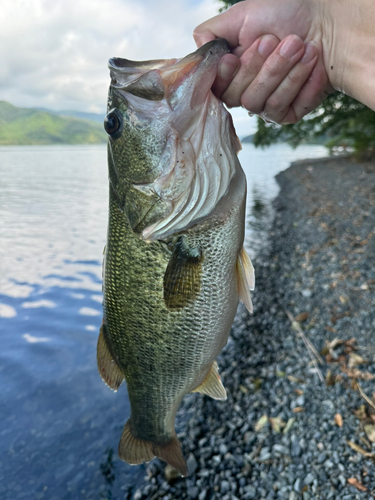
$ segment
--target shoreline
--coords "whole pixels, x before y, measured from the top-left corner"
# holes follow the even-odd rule
[[[228,393],[228,401],[220,402],[195,394],[185,397],[177,416],[177,429],[191,476],[168,483],[165,479],[165,464],[155,459],[147,467],[147,481],[127,498],[162,500],[182,498],[204,500],[338,499],[349,500],[369,498],[375,489],[374,462],[375,420],[358,387],[371,399],[375,388],[375,165],[353,163],[349,158],[333,158],[296,161],[286,170],[276,176],[281,191],[273,203],[275,212],[266,247],[254,260],[256,287],[253,293],[254,315],[250,316],[240,305],[227,345],[218,359],[220,373]],[[300,330],[324,358],[317,370],[300,335]],[[301,321],[291,324],[287,311]]]

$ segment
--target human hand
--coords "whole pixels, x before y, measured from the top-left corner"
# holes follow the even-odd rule
[[[271,0],[248,0],[236,4],[227,11],[198,26],[194,32],[194,37],[198,46],[216,38],[226,38],[231,48],[231,53],[224,56],[221,60],[213,90],[229,107],[242,106],[252,113],[259,115],[267,121],[283,124],[296,122],[319,105],[329,93],[334,90],[329,80],[323,57],[322,14],[313,0],[286,0],[282,2]]]

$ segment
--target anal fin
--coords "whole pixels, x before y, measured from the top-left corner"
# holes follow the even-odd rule
[[[218,372],[218,366],[216,361],[214,361],[209,372],[203,382],[195,389],[191,392],[198,392],[209,396],[214,399],[219,400],[226,400],[227,396],[226,391],[222,383],[221,378]]]
[[[119,387],[125,378],[123,373],[116,363],[111,354],[109,350],[105,339],[104,332],[104,327],[102,324],[100,331],[97,346],[97,362],[98,370],[103,380],[112,390],[117,391]]]
[[[250,290],[253,290],[255,286],[255,275],[253,266],[249,257],[244,247],[243,246],[238,255],[236,265],[237,273],[238,291],[240,300],[242,301],[249,312],[252,313],[253,311],[253,307],[251,299]]]
[[[188,471],[186,462],[183,456],[180,443],[176,435],[175,435],[165,444],[161,445],[140,439],[134,436],[132,432],[129,420],[128,420],[124,427],[124,429],[120,441],[118,451],[119,458],[132,465],[136,465],[144,462],[148,462],[156,456],[169,464],[173,467],[183,476],[188,476]]]

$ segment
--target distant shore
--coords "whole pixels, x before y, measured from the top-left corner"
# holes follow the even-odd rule
[[[282,190],[274,202],[275,214],[267,246],[254,261],[257,285],[253,295],[254,315],[250,316],[241,305],[229,341],[218,361],[221,374],[228,393],[228,401],[219,402],[197,395],[186,396],[178,414],[181,432],[180,436],[191,474],[188,478],[169,483],[165,481],[164,463],[153,461],[147,467],[147,482],[135,492],[130,493],[128,498],[221,500],[304,499],[365,499],[375,490],[373,441],[371,409],[357,388],[371,398],[374,390],[375,361],[375,164],[356,164],[345,157],[297,161],[276,177]],[[323,356],[322,364],[313,364],[301,336],[301,332]],[[287,312],[300,321],[292,325]]]

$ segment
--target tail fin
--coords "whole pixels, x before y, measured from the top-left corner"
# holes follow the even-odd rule
[[[156,456],[169,464],[177,470],[184,477],[188,476],[188,470],[186,462],[183,456],[180,443],[176,435],[174,435],[168,444],[162,446],[158,445],[153,445],[153,450]]]
[[[132,434],[128,420],[125,426],[119,443],[118,454],[121,459],[132,465],[148,462],[156,456],[172,466],[184,476],[188,475],[187,465],[183,456],[180,443],[176,435],[165,445],[158,445],[151,442],[142,440],[136,437]]]

